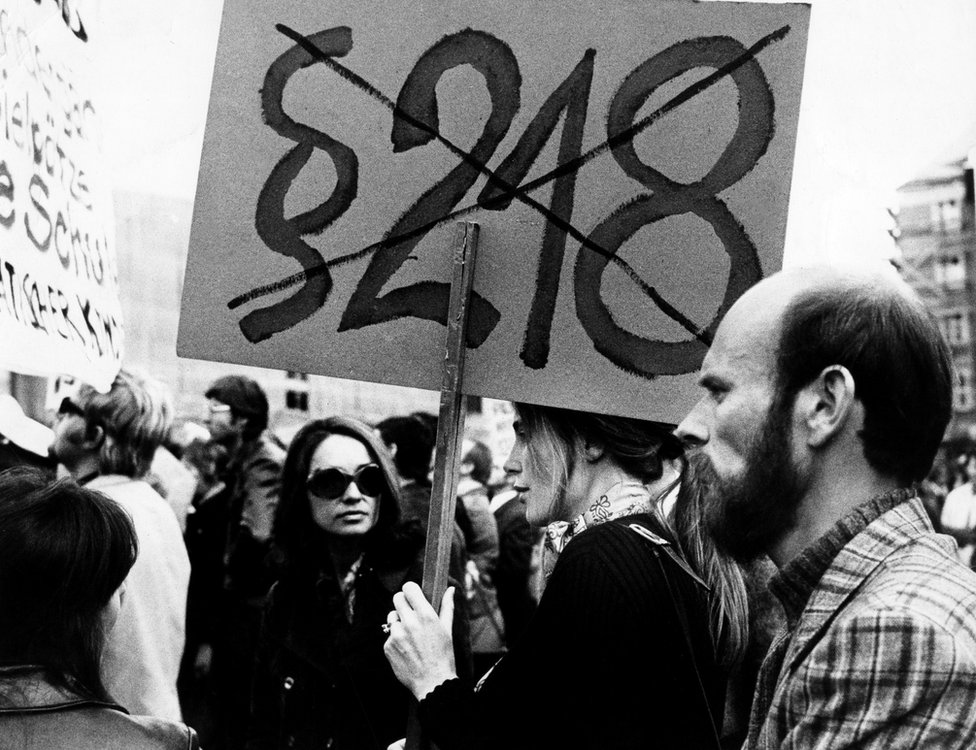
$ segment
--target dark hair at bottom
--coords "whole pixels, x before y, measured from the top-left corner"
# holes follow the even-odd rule
[[[50,476],[31,468],[14,468],[0,474],[0,664],[35,664],[44,668],[51,683],[96,700],[112,701],[101,680],[99,667],[106,634],[103,625],[105,608],[128,574],[137,556],[137,538],[131,519],[122,507],[101,493],[80,486],[70,478],[51,482]]]

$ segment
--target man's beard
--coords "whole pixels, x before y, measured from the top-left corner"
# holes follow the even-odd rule
[[[692,454],[690,461],[704,492],[703,510],[706,529],[720,550],[742,562],[751,561],[769,552],[772,546],[794,525],[798,507],[808,488],[809,478],[802,475],[793,461],[790,423],[793,400],[776,398],[759,432],[746,454],[744,473],[738,477],[724,479],[718,476],[709,458],[701,453]]]

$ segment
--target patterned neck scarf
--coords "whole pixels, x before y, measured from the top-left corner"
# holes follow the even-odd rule
[[[647,486],[635,481],[622,481],[612,486],[590,505],[586,511],[569,522],[561,521],[553,522],[546,527],[543,546],[542,567],[545,582],[549,578],[559,555],[576,534],[589,527],[617,518],[640,513],[651,513],[652,501]]]

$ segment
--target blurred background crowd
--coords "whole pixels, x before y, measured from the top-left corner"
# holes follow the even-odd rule
[[[336,432],[352,439],[352,451],[366,449],[362,465],[387,466],[397,487],[400,520],[427,530],[436,453],[437,414],[421,409],[364,420],[361,415],[287,420],[272,426],[267,392],[255,378],[235,373],[217,377],[205,390],[206,414],[198,418],[175,418],[174,395],[166,385],[142,371],[122,369],[107,394],[83,384],[59,383],[44,420],[31,419],[13,396],[0,397],[0,467],[30,465],[99,490],[119,501],[132,515],[141,551],[127,580],[123,615],[106,650],[106,688],[133,712],[184,721],[195,728],[206,748],[239,748],[248,742],[255,665],[260,665],[263,614],[271,588],[281,575],[285,560],[273,541],[282,529],[289,483],[300,486],[304,508],[325,438]],[[511,427],[511,404],[498,402],[489,429],[483,414],[474,410],[464,424],[457,465],[457,498],[448,575],[463,593],[461,668],[478,678],[494,664],[533,613],[541,592],[541,531],[530,527],[498,447],[511,441]],[[322,498],[333,499],[359,493],[381,495],[381,480],[360,468],[351,475],[333,472],[320,481]],[[419,580],[424,548],[422,543],[408,555],[406,576]],[[313,654],[304,669],[330,671]],[[328,523],[312,511],[316,524],[326,529]]]

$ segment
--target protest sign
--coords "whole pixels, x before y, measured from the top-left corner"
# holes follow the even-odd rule
[[[96,109],[91,97],[93,54],[87,19],[77,4],[50,0],[0,0],[0,215],[0,368],[31,375],[50,376],[68,374],[106,390],[120,367],[123,341],[114,244],[114,218],[109,187],[102,170]]]
[[[470,394],[676,422],[695,399],[695,374],[720,316],[746,288],[781,264],[809,14],[808,5],[701,3],[454,2],[416,4],[247,0],[224,7],[193,221],[177,352],[184,356],[434,389],[440,387],[454,222],[475,221],[481,227],[462,388]]]

